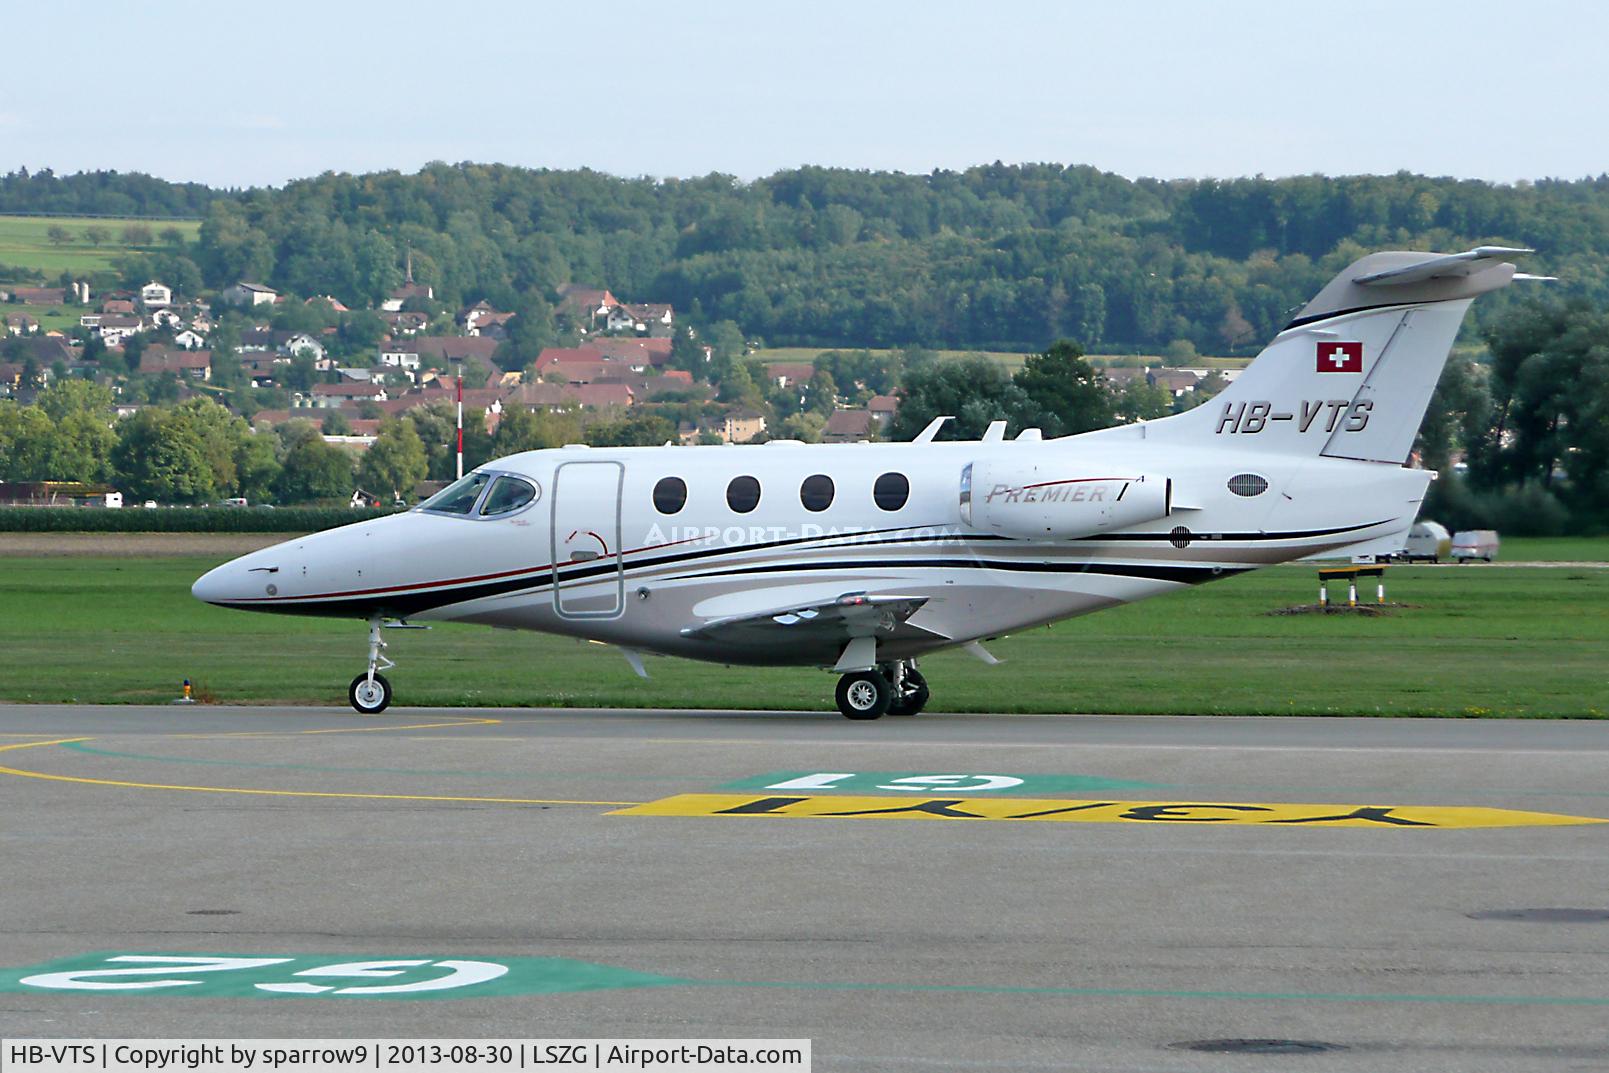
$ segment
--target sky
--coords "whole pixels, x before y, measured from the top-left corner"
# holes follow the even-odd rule
[[[139,171],[219,186],[273,185],[326,171],[414,170],[431,160],[488,162],[665,177],[723,172],[747,180],[803,164],[921,172],[1001,161],[1087,164],[1135,178],[1414,172],[1498,181],[1595,175],[1609,171],[1608,5],[1535,0],[1318,4],[1298,0],[1122,3],[908,0],[555,4],[543,0],[440,3],[284,0],[262,5],[154,1],[115,13],[100,3],[33,4],[13,41],[54,42],[50,47],[11,47],[0,70],[0,168]]]

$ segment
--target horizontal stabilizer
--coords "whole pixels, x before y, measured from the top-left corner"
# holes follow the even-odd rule
[[[1419,262],[1355,277],[1351,282],[1364,286],[1393,286],[1439,279],[1469,276],[1515,256],[1533,253],[1531,249],[1484,246],[1463,253],[1429,257]]]

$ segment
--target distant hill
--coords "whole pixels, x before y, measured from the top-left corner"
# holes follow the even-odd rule
[[[916,343],[935,348],[1023,350],[1066,335],[1097,351],[1152,350],[1184,338],[1206,353],[1244,352],[1262,343],[1337,269],[1364,251],[1382,248],[1457,250],[1485,242],[1538,248],[1531,269],[1564,277],[1554,292],[1609,300],[1609,178],[1508,185],[1410,175],[1181,181],[1131,180],[1083,166],[997,164],[921,175],[805,167],[744,184],[724,175],[659,180],[476,164],[432,165],[415,174],[323,175],[274,189],[218,190],[127,173],[0,176],[0,211],[200,215],[207,220],[183,257],[210,287],[248,278],[302,294],[333,294],[350,304],[372,304],[397,284],[410,251],[415,275],[448,304],[487,298],[499,308],[529,308],[565,281],[604,286],[628,300],[671,302],[695,324],[730,320],[774,346],[886,346]],[[1476,308],[1487,323],[1518,298],[1510,291]]]

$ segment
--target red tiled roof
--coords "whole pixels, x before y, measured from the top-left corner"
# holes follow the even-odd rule
[[[484,337],[450,336],[426,336],[413,339],[409,348],[420,354],[421,358],[429,358],[437,360],[453,360],[471,357],[489,359],[499,346],[499,341]]]
[[[815,366],[811,363],[770,363],[765,366],[767,378],[772,380],[783,379],[791,383],[798,383],[807,381],[815,374]]]
[[[597,363],[603,361],[604,355],[599,348],[588,346],[577,348],[561,348],[551,347],[542,349],[535,363],[535,368],[539,371],[556,364],[585,363]]]
[[[836,410],[829,418],[823,430],[823,438],[831,437],[835,439],[861,439],[867,437],[871,424],[871,414],[869,410],[860,409]]]
[[[139,369],[142,373],[157,372],[173,372],[187,370],[208,370],[212,363],[212,352],[208,350],[193,350],[173,349],[158,345],[147,347],[141,355]]]

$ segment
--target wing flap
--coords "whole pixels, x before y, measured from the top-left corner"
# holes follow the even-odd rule
[[[928,602],[926,596],[876,595],[857,592],[842,595],[834,600],[714,619],[682,630],[684,637],[729,643],[770,642],[793,638],[803,643],[850,640],[859,637],[887,637],[897,633],[911,632],[930,637],[940,636],[929,631],[907,625],[907,620]]]

